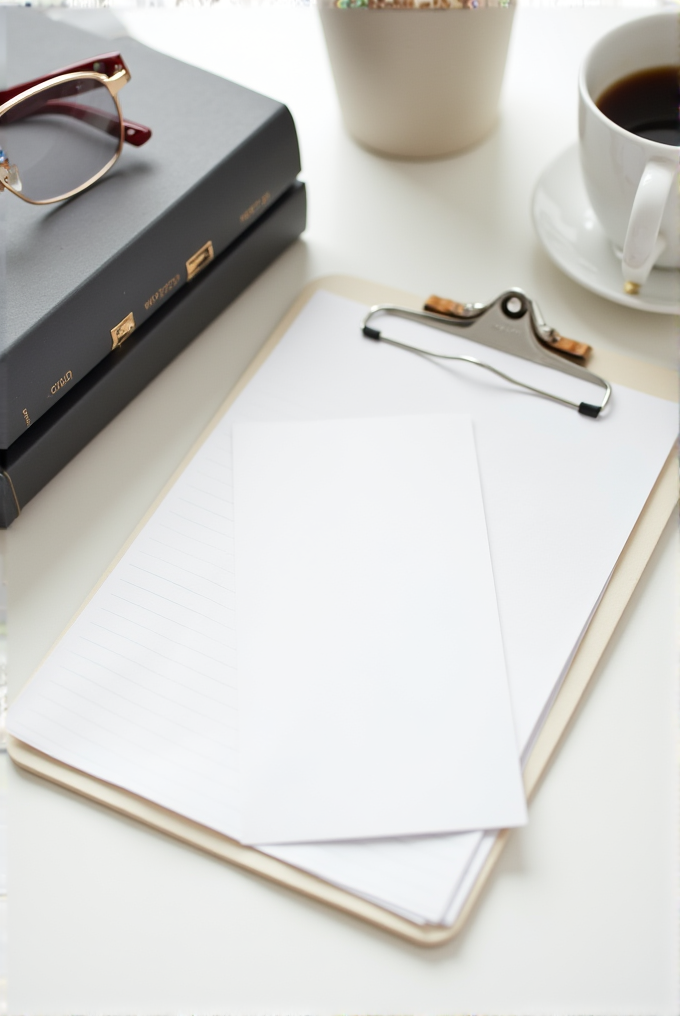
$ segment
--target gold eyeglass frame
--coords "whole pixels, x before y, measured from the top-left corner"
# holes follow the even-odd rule
[[[118,113],[120,130],[117,150],[107,164],[91,178],[71,191],[56,197],[36,200],[30,198],[13,188],[9,182],[9,166],[0,163],[0,191],[6,190],[28,203],[34,205],[46,205],[66,200],[88,188],[108,172],[120,157],[125,139],[123,115],[117,95],[121,88],[129,81],[131,76],[126,67],[122,66],[111,76],[93,71],[79,71],[57,75],[26,90],[0,106],[0,119],[8,111],[26,99],[52,88],[56,85],[77,80],[90,79],[97,81],[106,87],[114,102]]]

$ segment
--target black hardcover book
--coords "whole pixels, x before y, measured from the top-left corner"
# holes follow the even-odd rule
[[[115,350],[114,329],[132,313],[137,330],[190,280],[192,260],[201,250],[200,265],[227,248],[280,198],[295,180],[301,167],[294,123],[287,108],[276,101],[168,57],[127,38],[111,42],[51,20],[35,10],[7,8],[8,87],[106,52],[120,51],[132,77],[119,95],[124,117],[151,128],[152,138],[140,149],[126,144],[117,164],[97,184],[67,202],[43,206],[29,205],[7,192],[0,194],[0,225],[4,231],[6,277],[3,333],[0,337],[0,448],[7,448]]]
[[[105,358],[6,450],[0,450],[0,528],[6,528],[17,516],[22,508],[121,410],[303,231],[306,218],[306,194],[304,184],[295,182],[268,210],[187,286],[180,289],[122,345]]]

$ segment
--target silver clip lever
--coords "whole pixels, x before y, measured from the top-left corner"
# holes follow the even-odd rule
[[[431,357],[471,364],[489,371],[510,383],[543,397],[575,409],[583,415],[596,418],[606,406],[611,396],[611,387],[607,381],[581,366],[568,361],[541,345],[539,335],[544,342],[554,332],[544,322],[536,304],[519,289],[509,289],[489,304],[462,304],[456,314],[445,315],[387,304],[373,306],[362,322],[362,333],[368,338]],[[394,315],[442,330],[562,372],[603,388],[604,392],[600,405],[573,401],[525,383],[475,357],[440,353],[409,345],[385,336],[381,330],[371,327],[370,322],[376,315]]]

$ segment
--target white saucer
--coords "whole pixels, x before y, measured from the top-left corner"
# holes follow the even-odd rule
[[[578,147],[575,143],[548,165],[539,178],[532,197],[532,212],[534,224],[540,240],[554,263],[571,278],[592,291],[617,303],[640,310],[666,314],[680,314],[680,273],[675,270],[654,269],[638,296],[624,294],[621,264],[590,206],[581,175]]]

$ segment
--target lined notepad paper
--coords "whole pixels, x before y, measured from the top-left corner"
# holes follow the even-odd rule
[[[141,532],[9,712],[8,728],[15,736],[47,754],[238,839],[241,831],[236,743],[238,718],[235,672],[231,426],[235,420],[320,419],[459,411],[473,418],[499,610],[520,754],[528,748],[631,530],[674,442],[677,426],[676,405],[616,386],[608,415],[594,422],[564,408],[471,376],[463,366],[442,366],[361,337],[359,324],[367,308],[322,291],[316,294],[210,436]],[[273,846],[268,852],[422,922],[453,922],[494,835],[475,833],[362,843]],[[394,321],[394,338],[433,346],[432,332],[410,322]],[[476,344],[448,336],[449,352],[479,354]],[[502,353],[485,349],[485,360],[505,366]]]

